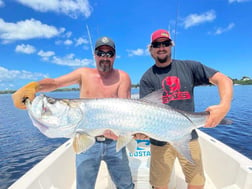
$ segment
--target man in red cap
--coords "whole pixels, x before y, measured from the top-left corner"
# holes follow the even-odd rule
[[[163,103],[184,111],[194,111],[194,95],[193,90],[195,86],[210,84],[215,84],[218,88],[220,99],[220,103],[209,107],[205,110],[210,112],[210,116],[206,122],[204,127],[215,127],[224,117],[230,109],[233,91],[233,85],[232,80],[223,74],[196,61],[191,61],[173,60],[171,57],[171,49],[173,45],[173,42],[168,31],[161,29],[154,32],[151,36],[151,43],[149,49],[150,53],[156,63],[145,72],[140,81],[140,99],[152,92],[163,88],[164,92],[162,98]],[[196,131],[191,132],[192,138],[189,144],[191,153],[194,163],[188,161],[180,154],[167,142],[150,139],[151,143],[151,155],[150,178],[151,185],[156,189],[168,189],[168,185],[173,167],[175,158],[178,158],[185,175],[185,179],[188,184],[188,189],[202,189],[204,186],[205,180],[201,156],[201,152]]]

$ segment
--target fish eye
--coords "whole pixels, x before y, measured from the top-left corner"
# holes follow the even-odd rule
[[[51,98],[47,98],[47,102],[51,104],[52,104],[56,103],[56,99]]]

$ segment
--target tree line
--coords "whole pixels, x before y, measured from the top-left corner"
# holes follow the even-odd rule
[[[252,85],[252,79],[251,79],[248,77],[244,76],[243,78],[239,80],[237,79],[232,79],[234,85]],[[61,88],[59,89],[58,89],[52,92],[68,91],[79,91],[79,88]],[[17,90],[0,90],[0,94],[11,94],[15,92]],[[132,84],[132,86],[130,87],[134,88],[138,88],[139,86],[139,84]]]

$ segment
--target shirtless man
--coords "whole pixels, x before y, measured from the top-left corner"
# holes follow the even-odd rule
[[[49,92],[61,87],[65,87],[74,84],[78,84],[80,88],[80,98],[116,98],[114,97],[123,98],[130,98],[131,92],[131,81],[129,75],[122,70],[114,69],[113,66],[116,55],[115,45],[112,39],[106,37],[102,37],[96,41],[95,48],[95,54],[96,68],[80,68],[70,73],[54,79],[48,78],[36,82],[32,82],[17,90],[12,96],[13,102],[16,107],[22,109],[26,109],[22,99],[27,98],[33,100],[37,92]],[[102,136],[96,136],[96,143],[91,148],[84,152],[76,155],[77,189],[83,188],[88,189],[94,189],[96,179],[101,161],[104,160],[107,164],[110,175],[117,188],[130,189],[134,188],[134,184],[133,184],[127,156],[125,148],[116,153],[116,142],[117,136],[107,129]]]

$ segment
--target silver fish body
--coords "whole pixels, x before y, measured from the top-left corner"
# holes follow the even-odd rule
[[[190,132],[194,129],[204,126],[209,114],[208,112],[192,113],[177,110],[161,103],[155,103],[145,99],[141,100],[133,99],[107,98],[101,99],[55,99],[44,95],[40,95],[35,98],[32,103],[27,103],[27,108],[34,125],[44,134],[49,137],[55,138],[56,137],[75,137],[77,133],[85,134],[91,138],[95,136],[100,135],[107,129],[112,130],[116,135],[133,138],[131,136],[137,133],[142,133],[154,139],[161,141],[166,141],[174,145],[177,149],[180,152],[186,156],[191,156],[184,151],[188,151],[188,143],[191,138]],[[94,142],[94,141],[84,147],[85,148],[90,147]],[[181,141],[187,145],[181,146]]]
[[[142,133],[147,135],[152,138],[159,140],[166,141],[172,141],[181,138],[181,135],[188,134],[194,128],[203,126],[209,114],[205,113],[200,115],[188,114],[186,115],[181,112],[175,110],[164,105],[159,106],[149,103],[142,101],[126,99],[117,99],[100,99],[92,100],[82,104],[82,107],[85,118],[82,119],[78,128],[79,129],[87,130],[89,132],[94,129],[111,129],[119,132],[120,135],[125,135],[129,134]]]
[[[164,141],[171,141],[176,140],[191,132],[190,130],[203,126],[209,114],[207,112],[197,113],[182,112],[174,109],[166,105],[159,105],[149,102],[138,100],[113,98],[99,99],[56,99],[43,95],[41,95],[36,97],[30,106],[28,106],[28,110],[31,117],[42,133],[51,138],[64,137],[71,138],[77,131],[80,132],[91,133],[95,131],[95,135],[98,130],[102,130],[109,129],[114,131],[120,135],[131,135],[137,133],[143,133],[154,139]]]

